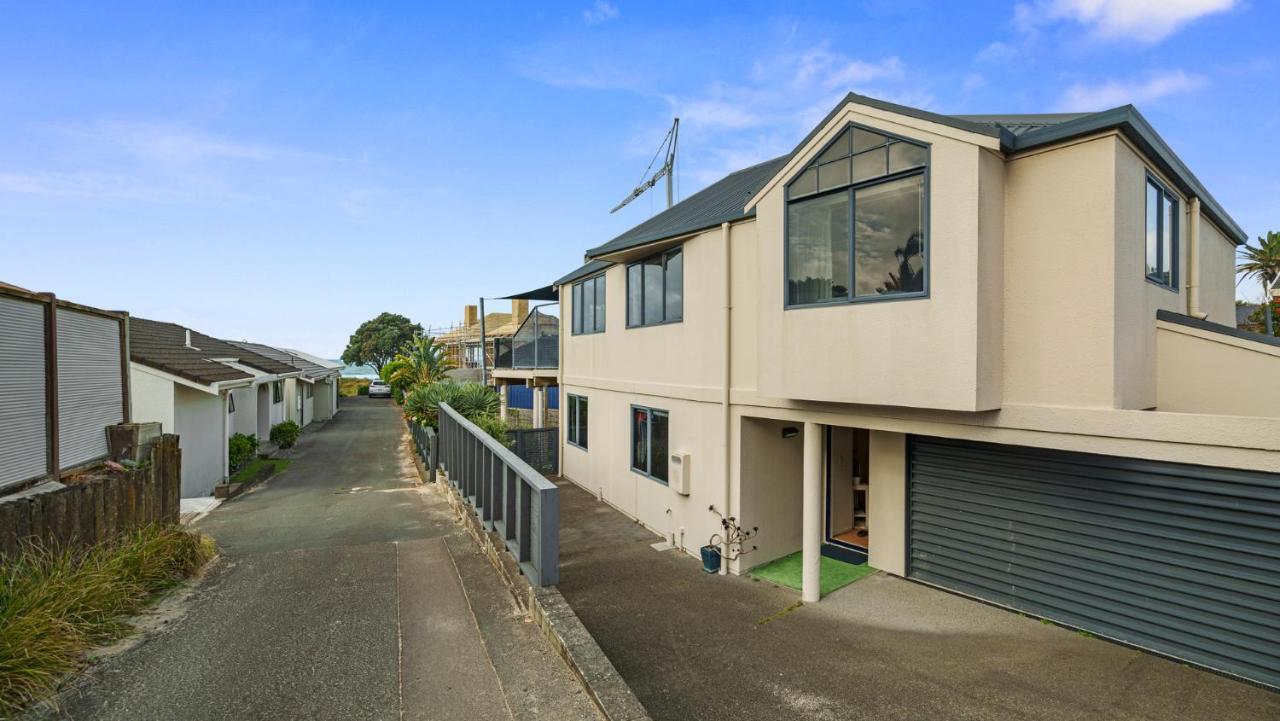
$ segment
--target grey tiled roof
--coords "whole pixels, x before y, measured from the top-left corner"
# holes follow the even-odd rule
[[[771,178],[779,171],[789,156],[781,156],[735,172],[718,181],[600,246],[587,251],[587,257],[591,258],[635,247],[658,240],[714,227],[722,223],[737,220],[754,215],[754,211],[744,212],[747,201]]]
[[[308,379],[321,378],[335,373],[337,369],[327,368],[311,362],[288,351],[266,345],[244,341],[230,341],[229,343],[251,353],[276,361],[290,368],[290,371],[302,371],[304,377]]]
[[[266,373],[279,375],[297,373],[299,369],[277,360],[177,324],[132,317],[129,322],[130,352],[132,360],[204,385],[225,381],[253,378],[250,374],[214,359],[234,359],[239,363]],[[190,329],[191,346],[185,343]]]
[[[186,328],[180,325],[132,317],[129,321],[129,347],[131,360],[203,385],[210,385],[219,382],[253,378],[250,374],[220,362],[209,360],[209,353],[186,346],[185,339]]]

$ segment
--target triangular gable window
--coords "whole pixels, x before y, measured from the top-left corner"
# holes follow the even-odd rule
[[[851,123],[832,141],[787,185],[786,267],[788,307],[893,297],[927,296],[927,181],[929,166],[928,145]]]

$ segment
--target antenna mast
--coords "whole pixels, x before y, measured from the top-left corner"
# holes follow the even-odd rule
[[[653,187],[657,182],[665,177],[666,183],[667,207],[673,206],[673,186],[674,168],[676,160],[678,143],[679,120],[676,116],[671,127],[646,171],[647,174],[665,147],[667,151],[664,162],[653,175],[641,182],[626,198],[609,212],[615,213]]]

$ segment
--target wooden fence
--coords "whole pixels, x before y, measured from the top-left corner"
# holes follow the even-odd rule
[[[0,503],[0,555],[16,555],[26,542],[35,542],[52,548],[94,544],[108,539],[119,533],[154,523],[175,523],[179,521],[181,456],[176,435],[166,434],[153,443],[148,460],[140,467],[121,473],[115,473],[53,491]]]

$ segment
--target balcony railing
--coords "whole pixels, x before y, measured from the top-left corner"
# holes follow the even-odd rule
[[[511,338],[495,338],[495,358],[494,367],[500,369],[558,369],[559,353],[559,318],[535,308],[525,319]]]
[[[507,447],[445,404],[441,404],[438,412],[439,430],[438,438],[431,438],[424,433],[418,443],[430,449],[428,464],[442,464],[448,475],[448,480],[468,502],[486,529],[499,534],[531,583],[537,586],[558,584],[559,564],[559,489]]]

